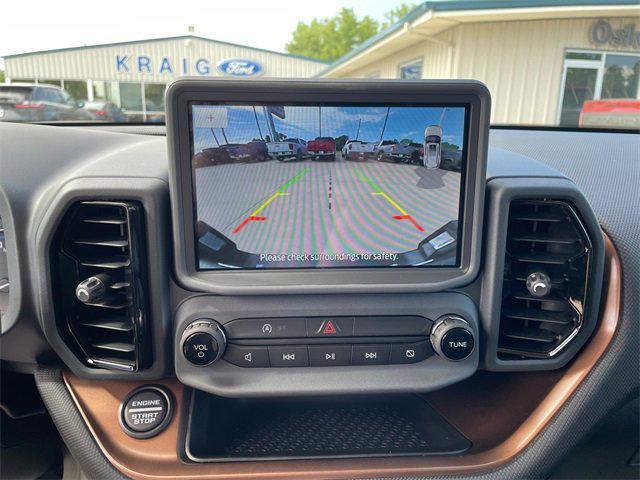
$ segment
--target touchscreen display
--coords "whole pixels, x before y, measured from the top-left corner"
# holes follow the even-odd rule
[[[465,148],[468,106],[460,105],[235,105],[190,103],[191,154],[197,264],[198,270],[379,267],[454,267],[459,265],[462,202],[466,159]]]

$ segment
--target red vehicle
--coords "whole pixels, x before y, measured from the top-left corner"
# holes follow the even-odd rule
[[[593,100],[584,102],[580,115],[579,122],[579,127],[624,128],[640,129],[640,100],[632,99],[610,99],[608,100]]]
[[[330,137],[318,137],[314,140],[309,141],[307,145],[308,149],[308,154],[311,156],[312,160],[324,159],[334,161],[336,153],[336,148],[335,139]]]

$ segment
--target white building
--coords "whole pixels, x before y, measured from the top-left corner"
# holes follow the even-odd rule
[[[11,55],[4,57],[6,82],[34,82],[61,85],[75,98],[84,100],[107,99],[121,107],[127,114],[149,120],[163,115],[165,85],[178,76],[215,76],[242,77],[256,76],[273,77],[312,77],[326,67],[326,63],[314,59],[212,40],[189,35],[176,37],[72,48]]]
[[[425,2],[393,26],[359,46],[321,72],[320,77],[377,78],[474,79],[484,82],[492,93],[492,124],[564,125],[577,126],[583,102],[587,100],[612,99],[640,99],[640,3],[636,0],[443,0]]]

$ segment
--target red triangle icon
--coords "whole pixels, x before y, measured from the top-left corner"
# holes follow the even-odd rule
[[[323,334],[327,334],[328,335],[337,333],[337,329],[336,328],[330,320],[329,320],[324,324]]]

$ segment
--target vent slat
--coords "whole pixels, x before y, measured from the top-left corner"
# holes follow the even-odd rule
[[[97,237],[93,238],[75,239],[74,243],[81,245],[99,246],[106,247],[110,247],[123,248],[128,246],[128,241],[126,238],[116,237],[112,237],[102,238]]]
[[[536,328],[520,328],[522,329],[512,330],[501,334],[505,337],[514,339],[549,344],[554,344],[557,340],[557,335],[547,330]]]
[[[126,225],[126,218],[115,216],[105,216],[103,217],[91,217],[81,219],[85,223],[93,224],[116,225]]]
[[[560,234],[543,234],[531,233],[529,234],[522,234],[514,236],[511,240],[515,241],[524,242],[547,243],[556,243],[568,245],[575,243],[579,240],[574,237],[568,235]]]
[[[98,318],[91,320],[85,320],[79,323],[87,327],[125,332],[129,332],[133,330],[133,325],[130,320],[122,320],[108,319]]]
[[[503,313],[505,317],[518,320],[552,323],[564,325],[570,324],[574,319],[573,315],[563,312],[557,312],[544,310],[524,309],[519,310],[508,310]]]
[[[91,344],[92,347],[98,349],[113,351],[125,353],[133,353],[135,350],[135,346],[132,344],[120,342],[96,342]]]
[[[581,321],[584,290],[584,284],[575,285],[576,279],[585,278],[588,255],[587,248],[588,241],[571,206],[567,202],[548,200],[518,200],[511,203],[510,209],[505,261],[504,293],[500,325],[498,348],[498,358],[513,360],[530,358],[545,359],[558,352],[564,341],[578,329]],[[547,284],[546,290],[532,289],[541,281]],[[527,285],[528,277],[532,283]]]
[[[121,257],[116,256],[112,257],[101,257],[90,259],[80,260],[80,264],[83,266],[89,267],[109,269],[118,269],[128,267],[130,266],[130,259],[127,257]]]

